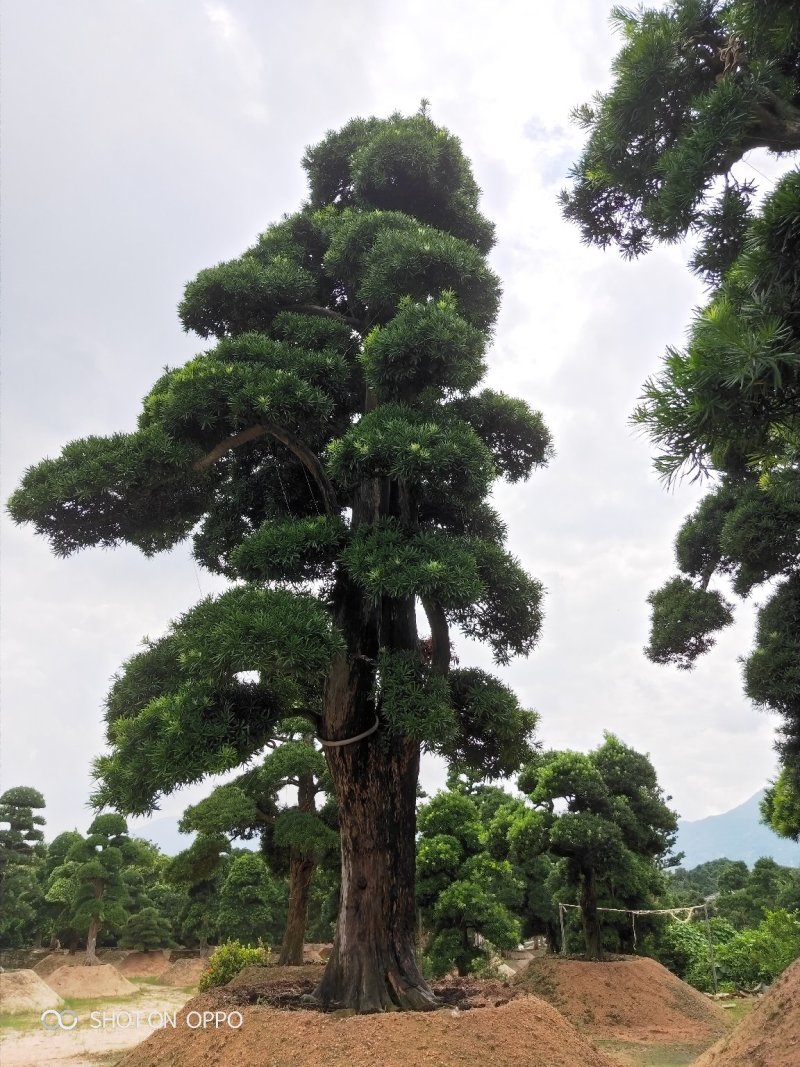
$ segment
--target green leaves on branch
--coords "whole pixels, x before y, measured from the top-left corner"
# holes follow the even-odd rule
[[[231,568],[236,575],[249,581],[279,581],[302,582],[316,580],[330,576],[348,539],[347,527],[341,519],[322,516],[266,523],[234,549],[230,557]]]
[[[688,578],[675,577],[647,597],[652,609],[650,642],[645,651],[649,659],[657,663],[673,663],[682,669],[691,669],[697,657],[708,651],[714,644],[713,634],[733,622],[733,616],[730,605],[719,592],[696,587]]]
[[[455,713],[457,726],[454,735],[439,750],[453,767],[474,768],[483,772],[486,778],[498,778],[512,774],[532,756],[533,734],[538,718],[536,712],[522,708],[514,693],[498,680],[478,669],[459,668],[449,672],[450,697]]]
[[[485,371],[483,357],[487,343],[486,335],[470,324],[458,313],[457,302],[453,293],[447,292],[437,301],[414,303],[408,298],[403,298],[394,317],[383,327],[376,326],[367,336],[360,357],[367,381],[381,400],[402,402],[413,398],[429,388],[441,396],[451,391],[468,392],[481,380]]]
[[[149,427],[132,434],[117,434],[108,438],[90,437],[67,444],[58,460],[47,459],[27,471],[19,489],[9,498],[9,511],[17,523],[32,522],[37,532],[48,538],[55,553],[64,556],[87,546],[113,546],[125,542],[135,545],[148,555],[171,548],[188,534],[208,505],[211,488],[207,478],[191,470],[200,453],[196,445],[177,443],[159,427]]]
[[[114,752],[97,760],[96,771],[100,784],[94,798],[96,804],[112,803],[131,813],[151,810],[158,795],[206,775],[233,768],[260,749],[271,736],[279,720],[305,709],[318,709],[323,678],[334,655],[341,649],[341,637],[332,629],[328,613],[315,598],[245,585],[204,601],[174,624],[169,634],[131,659],[115,682],[108,699],[108,738]],[[242,682],[237,675],[251,671],[259,672],[260,682]]]
[[[718,281],[740,250],[754,187],[733,181],[730,168],[749,150],[763,146],[779,154],[800,149],[800,96],[796,58],[800,50],[800,16],[792,0],[780,0],[766,5],[758,0],[671,0],[660,10],[615,8],[611,15],[623,34],[623,45],[613,64],[613,88],[574,112],[578,123],[590,133],[584,152],[572,172],[574,187],[561,193],[565,216],[580,225],[585,241],[605,247],[613,243],[628,257],[644,253],[657,241],[673,241],[696,229],[704,239],[692,265],[710,280]]]
[[[449,408],[468,423],[491,452],[498,475],[513,483],[527,478],[534,469],[546,465],[554,453],[552,439],[540,413],[535,411],[523,400],[490,390],[452,401]]]

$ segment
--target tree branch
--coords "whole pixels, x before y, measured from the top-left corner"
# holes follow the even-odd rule
[[[431,630],[431,640],[432,644],[431,661],[434,670],[443,675],[448,675],[451,659],[451,648],[449,634],[449,629],[445,613],[440,604],[432,599],[422,597],[422,602]]]
[[[333,516],[340,512],[334,488],[315,453],[303,442],[288,430],[276,424],[265,422],[250,427],[218,444],[215,448],[193,464],[193,470],[204,470],[230,451],[265,435],[271,436],[285,445],[306,468],[314,479],[322,495],[326,513]]]
[[[361,320],[353,316],[344,315],[334,310],[325,307],[314,305],[293,305],[285,308],[284,310],[330,318],[358,329],[362,329],[363,325]]]

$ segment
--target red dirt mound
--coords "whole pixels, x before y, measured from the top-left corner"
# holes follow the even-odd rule
[[[241,1027],[186,1026],[196,1018],[190,1013],[221,1010],[219,998],[212,992],[191,1000],[179,1014],[177,1029],[161,1029],[121,1060],[118,1067],[208,1067],[263,1067],[266,1061],[277,1067],[301,1064],[305,1067],[469,1067],[486,1062],[496,1067],[614,1067],[614,1062],[587,1041],[549,1005],[535,997],[523,996],[500,1007],[461,1011],[446,1009],[429,1013],[392,1013],[364,1016],[341,1016],[304,1010],[287,1012],[260,1006],[241,1006]]]
[[[731,1033],[716,1044],[697,1060],[695,1067],[796,1067],[800,1062],[800,960],[797,960],[783,973],[772,988],[749,1014],[737,1025]]]
[[[698,1044],[723,1035],[728,1025],[724,1010],[652,959],[640,957],[598,963],[557,957],[544,957],[532,960],[527,970],[516,978],[515,984],[547,1000],[571,1022],[582,1027],[594,1036],[646,1043],[682,1042]]]
[[[132,952],[117,964],[117,970],[127,977],[155,977],[160,975],[170,967],[170,949],[145,952],[141,951]]]
[[[60,995],[67,998],[117,997],[137,992],[138,987],[130,982],[111,964],[87,967],[64,966],[46,977],[46,983]]]
[[[207,958],[189,958],[176,961],[160,974],[160,978],[163,983],[176,988],[183,988],[196,987],[208,963]]]
[[[85,952],[70,953],[65,950],[49,953],[33,967],[36,973],[46,979],[49,974],[62,967],[81,967],[85,966],[86,957]],[[112,964],[116,965],[129,954],[123,950],[100,949],[97,956],[103,964]]]

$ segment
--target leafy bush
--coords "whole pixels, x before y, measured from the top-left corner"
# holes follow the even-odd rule
[[[800,913],[783,910],[768,911],[757,928],[744,930],[717,949],[717,966],[722,979],[739,987],[750,987],[760,983],[771,983],[792,961],[800,956]]]
[[[199,990],[204,991],[216,986],[225,985],[247,966],[267,966],[271,960],[271,949],[264,945],[253,947],[242,945],[239,941],[233,940],[224,943],[216,948],[210,957],[208,965],[199,982]]]

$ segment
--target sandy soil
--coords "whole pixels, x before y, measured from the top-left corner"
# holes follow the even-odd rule
[[[137,991],[137,987],[129,981],[110,963],[89,967],[62,967],[47,976],[45,980],[48,985],[64,998],[90,998],[113,997],[132,995]]]
[[[173,987],[180,988],[196,987],[208,963],[208,958],[190,958],[179,960],[172,964],[159,975],[160,982]]]
[[[126,977],[155,977],[161,975],[170,965],[170,957],[171,953],[169,949],[146,952],[142,951],[135,951],[126,956],[125,959],[116,964],[117,970]]]
[[[782,974],[773,987],[747,1016],[736,1026],[734,1030],[700,1057],[694,1067],[796,1067],[800,1062],[800,960],[797,960]]]
[[[46,979],[48,975],[63,967],[85,967],[86,953],[82,951],[70,954],[65,949],[47,955],[36,964],[33,969],[41,976]],[[124,950],[100,949],[97,954],[102,964],[112,964],[116,965],[130,953]]]
[[[584,1038],[549,1005],[533,996],[522,996],[500,1006],[462,1011],[448,1007],[432,1013],[391,1013],[367,1016],[328,1014],[306,1010],[285,1011],[263,1006],[241,1005],[241,1025],[237,1028],[207,1026],[190,1029],[187,1025],[154,1033],[148,1040],[123,1057],[118,1067],[228,1067],[263,1067],[266,1061],[273,1067],[387,1067],[474,1067],[482,1062],[497,1067],[613,1067],[613,1061]],[[213,990],[192,1000],[183,1011],[187,1022],[193,1012],[230,1011],[229,1002]]]
[[[600,963],[554,957],[545,957],[531,961],[528,969],[515,980],[517,985],[546,999],[570,1021],[595,1037],[645,1043],[680,1043],[703,1046],[725,1033],[729,1025],[723,1009],[652,959],[639,957]]]
[[[40,1011],[47,1008],[59,1008],[63,1003],[62,999],[34,970],[24,969],[0,973],[0,1011],[7,1015]]]
[[[120,1054],[149,1037],[152,1031],[149,1022],[159,1023],[158,1013],[179,1012],[190,996],[183,991],[147,986],[133,999],[110,1003],[92,1002],[84,1009],[76,1007],[78,1022],[74,1030],[45,1030],[37,1019],[27,1018],[24,1029],[5,1028],[0,1035],[0,1064],[7,1067],[98,1067],[98,1059],[104,1055]],[[93,1009],[105,1015],[104,1025],[93,1027],[90,1013]],[[128,1021],[123,1012],[139,1012],[141,1025],[123,1025]],[[64,1015],[64,1022],[71,1022],[71,1016]]]

